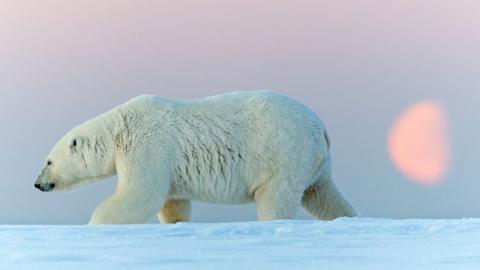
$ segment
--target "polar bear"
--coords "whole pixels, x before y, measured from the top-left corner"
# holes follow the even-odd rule
[[[255,203],[259,220],[293,219],[301,205],[309,213],[319,219],[328,220],[344,216],[355,216],[355,211],[339,192],[331,178],[330,142],[324,125],[315,113],[302,104],[287,96],[267,91],[234,92],[197,100],[182,101],[153,96],[140,96],[73,129],[56,144],[48,156],[46,163],[34,186],[43,191],[65,191],[118,174],[118,183],[115,192],[95,209],[89,224],[126,224],[145,223],[158,212],[160,223],[172,223],[189,221],[191,217],[191,200],[228,204]]]

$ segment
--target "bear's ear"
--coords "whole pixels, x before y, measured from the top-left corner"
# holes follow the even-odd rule
[[[77,152],[80,148],[82,144],[83,140],[80,138],[75,137],[73,138],[72,139],[70,143],[70,148],[72,152]]]

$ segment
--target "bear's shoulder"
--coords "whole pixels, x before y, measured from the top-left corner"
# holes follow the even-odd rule
[[[178,103],[177,101],[159,96],[153,95],[141,95],[131,99],[122,105],[121,107],[128,108],[143,108],[161,105],[172,105]]]
[[[133,98],[129,100],[126,104],[135,105],[146,105],[148,104],[157,102],[162,99],[162,98],[158,96],[145,94],[146,95],[141,95]]]

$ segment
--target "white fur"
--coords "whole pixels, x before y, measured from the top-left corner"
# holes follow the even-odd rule
[[[141,96],[73,129],[54,147],[49,156],[52,164],[44,168],[37,182],[41,185],[55,184],[54,190],[66,190],[117,174],[119,179],[115,193],[98,206],[91,218],[90,224],[109,223],[143,223],[158,212],[159,218],[164,224],[190,220],[190,199],[216,203],[232,204],[256,202],[259,220],[284,219],[293,218],[301,205],[317,218],[330,219],[342,216],[352,216],[356,213],[337,190],[331,179],[330,168],[329,142],[323,123],[311,110],[291,98],[270,92],[260,91],[255,92],[235,92],[203,99],[187,101],[172,100],[154,96]]]

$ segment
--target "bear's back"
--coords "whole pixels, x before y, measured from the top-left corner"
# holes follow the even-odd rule
[[[143,95],[135,98],[120,106],[121,110],[146,111],[148,110],[162,114],[167,112],[172,113],[188,118],[194,116],[202,116],[209,117],[213,116],[223,118],[227,121],[232,121],[248,123],[266,127],[285,128],[311,128],[312,125],[318,128],[324,129],[324,125],[315,113],[303,104],[290,97],[270,91],[238,91],[199,99],[185,100],[170,99],[154,95]]]

